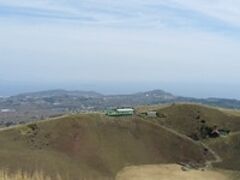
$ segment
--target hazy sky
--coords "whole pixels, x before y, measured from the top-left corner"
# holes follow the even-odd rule
[[[236,97],[240,99],[240,1],[234,0],[110,0],[0,0],[0,83],[4,84],[13,83],[24,85],[25,84],[45,84],[44,89],[49,84],[68,84],[88,84],[88,88],[94,88],[98,90],[97,86],[101,84],[109,87],[108,92],[111,92],[111,88],[117,83],[122,84],[136,84],[136,88],[132,87],[128,90],[144,90],[144,87],[167,89],[179,94],[198,96],[209,96]],[[127,87],[123,88],[127,92]],[[56,86],[48,86],[51,88]]]

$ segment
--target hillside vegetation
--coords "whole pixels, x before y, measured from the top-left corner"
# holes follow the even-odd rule
[[[9,170],[3,170],[1,171],[0,172],[0,179],[3,180],[51,180],[52,178],[46,175],[42,172],[38,172],[38,171],[30,173],[28,173],[21,171],[16,172],[13,174],[12,172],[12,174],[7,171]],[[56,178],[58,180],[62,180],[62,178],[61,177],[57,175]]]
[[[240,170],[240,154],[239,156],[240,148],[240,118],[239,113],[240,111],[234,110],[220,109],[203,106],[192,104],[172,104],[174,105],[164,106],[160,108],[154,107],[158,114],[158,118],[155,118],[153,121],[161,125],[169,128],[194,139],[196,135],[200,138],[197,140],[207,145],[217,153],[223,161],[216,163],[212,164],[216,167],[231,170]],[[230,134],[216,138],[201,139],[200,134],[200,130],[203,125],[209,127],[217,126],[217,127],[229,130]]]
[[[4,170],[7,169],[9,174],[13,175],[21,172],[32,175],[38,171],[42,172],[44,176],[56,179],[60,177],[65,180],[94,179],[114,179],[118,171],[127,166],[135,165],[186,162],[191,162],[203,164],[208,160],[214,159],[211,153],[207,155],[203,153],[203,147],[199,144],[192,143],[189,139],[185,139],[162,128],[150,122],[137,117],[128,117],[110,118],[100,114],[79,115],[66,117],[55,120],[41,122],[13,128],[0,132],[0,142],[1,146],[0,151],[0,168]]]
[[[157,119],[159,124],[166,126],[175,130],[187,136],[191,136],[194,134],[198,134],[200,129],[203,125],[204,124],[205,126],[212,127],[217,126],[218,128],[222,128],[232,131],[230,132],[235,132],[240,131],[240,116],[235,116],[235,114],[231,114],[230,112],[227,113],[218,109],[198,105],[190,104],[174,104],[167,107],[162,108],[157,110],[158,114],[160,118]]]
[[[239,173],[233,171],[240,171],[240,160],[239,156],[240,148],[240,116],[237,116],[233,113],[202,106],[190,104],[175,104],[168,106],[157,106],[138,108],[136,115],[124,117],[108,117],[103,114],[94,113],[73,115],[5,129],[0,130],[0,179],[13,180],[81,180],[113,180],[119,172],[123,172],[126,167],[140,167],[141,172],[152,173],[159,177],[165,170],[166,164],[181,164],[184,169],[191,170],[186,172],[176,170],[176,166],[169,172],[169,167],[167,172],[172,173],[174,178],[177,172],[181,178],[186,179],[190,177],[198,178],[203,176],[225,178],[232,180],[238,179]],[[231,133],[223,137],[193,140],[190,135],[198,131],[204,121],[205,125],[229,129]],[[157,117],[150,117],[143,113],[145,111],[157,111]],[[155,165],[159,163],[162,168],[156,170],[156,166],[147,166],[147,169],[141,169],[147,165]],[[140,172],[133,170],[129,174],[138,172],[137,175],[141,175]],[[206,173],[201,172],[201,169],[205,169]],[[210,169],[212,166],[219,169]],[[145,176],[136,176],[140,179]],[[229,179],[229,173],[233,176]],[[228,172],[224,170],[233,170]]]
[[[59,89],[55,90],[51,90],[31,93],[26,93],[8,97],[0,97],[0,127],[7,127],[11,126],[45,119],[50,117],[54,117],[68,113],[90,112],[97,111],[102,111],[108,108],[125,106],[130,107],[136,106],[151,105],[165,104],[172,103],[198,103],[226,108],[236,109],[240,109],[240,101],[233,99],[221,99],[215,98],[203,99],[199,99],[187,97],[181,97],[162,90],[153,90],[149,91],[130,94],[126,94],[104,95],[96,92],[90,91],[69,91]]]
[[[215,166],[220,168],[234,170],[240,171],[240,154],[239,156],[240,150],[240,133],[236,133],[227,137],[218,139],[210,140],[212,141],[207,142],[209,146],[221,156],[223,160],[221,163],[215,164]],[[240,177],[239,178],[240,180]]]

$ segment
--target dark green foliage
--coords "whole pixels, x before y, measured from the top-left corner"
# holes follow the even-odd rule
[[[32,123],[34,124],[30,124],[26,126],[31,129],[33,131],[39,130],[38,129],[38,127],[36,123]]]
[[[202,139],[207,139],[205,138],[211,137],[211,134],[213,130],[214,129],[210,127],[204,124],[203,124],[200,129],[200,135]]]
[[[162,118],[166,118],[168,116],[164,113],[157,112],[157,114],[156,112],[157,117]]]

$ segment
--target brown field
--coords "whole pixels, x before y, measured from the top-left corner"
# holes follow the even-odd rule
[[[193,104],[175,104],[169,106],[165,108],[157,109],[158,113],[160,114],[164,114],[166,118],[159,119],[158,122],[163,125],[167,127],[171,128],[179,132],[180,133],[187,135],[187,136],[199,130],[201,123],[202,119],[203,120],[210,126],[212,126],[216,125],[221,128],[225,128],[231,130],[231,132],[235,132],[240,131],[240,116],[236,116],[235,113],[231,113],[227,110],[225,111],[210,107],[197,105]],[[227,111],[228,113],[225,112]]]
[[[14,180],[24,180],[33,179],[40,180],[44,179],[59,180],[113,180],[119,172],[126,167],[132,167],[137,166],[143,172],[142,177],[136,177],[140,180],[146,177],[147,174],[152,173],[163,178],[165,171],[167,176],[171,177],[166,169],[171,169],[172,174],[179,175],[178,179],[192,177],[197,180],[198,177],[216,177],[223,180],[229,174],[223,169],[234,170],[239,170],[240,165],[239,152],[240,152],[238,131],[240,128],[239,121],[239,117],[232,114],[227,114],[223,111],[216,109],[190,104],[186,105],[181,104],[171,106],[151,107],[151,110],[155,110],[165,115],[163,117],[150,118],[140,115],[136,115],[132,117],[108,117],[102,114],[95,113],[91,114],[82,114],[62,117],[31,124],[4,129],[0,133],[0,171],[5,179]],[[206,120],[211,125],[217,124],[230,129],[233,133],[226,137],[202,141],[214,150],[207,153],[203,150],[207,147],[198,142],[194,141],[185,135],[198,128],[200,119]],[[224,170],[203,171],[193,170],[186,174],[179,170],[179,166],[173,165],[170,167],[160,165],[169,164],[175,164],[180,162],[197,164],[202,168],[207,164]],[[142,166],[142,165],[160,164],[158,166]],[[232,179],[237,180],[235,173]],[[146,106],[143,110],[148,110]],[[201,116],[197,120],[196,116]],[[217,163],[214,163],[217,157]]]
[[[64,179],[78,180],[81,179],[113,179],[119,170],[130,165],[152,164],[165,163],[175,163],[181,161],[191,161],[202,164],[206,161],[213,158],[211,154],[207,155],[203,155],[203,147],[199,144],[194,144],[189,139],[185,139],[162,128],[148,121],[139,119],[138,117],[129,117],[109,118],[100,114],[84,114],[74,116],[64,117],[57,120],[52,120],[5,130],[0,133],[0,144],[2,144],[0,151],[0,167],[10,169],[10,172],[14,173],[20,170],[27,173],[32,173],[38,170],[42,170],[48,177],[55,178],[58,173]]]
[[[234,173],[233,172],[229,172],[217,170],[208,170],[204,171],[196,170],[183,171],[179,165],[169,164],[171,165],[150,165],[140,166],[128,167],[119,172],[116,178],[116,180],[233,180],[233,179],[237,180],[237,177],[233,177]]]

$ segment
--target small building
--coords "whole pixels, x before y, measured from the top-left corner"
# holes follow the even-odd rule
[[[15,112],[15,110],[13,109],[1,109],[0,112],[3,113],[8,113]]]
[[[214,138],[222,136],[227,136],[230,132],[230,130],[224,129],[218,129],[217,126],[214,126],[214,127],[211,133],[210,132],[210,137]]]
[[[153,111],[150,111],[146,113],[148,117],[155,117],[153,118],[157,117],[157,112]]]
[[[115,109],[111,109],[107,110],[106,115],[111,116],[131,116],[133,115],[135,110],[132,108],[113,108]]]

